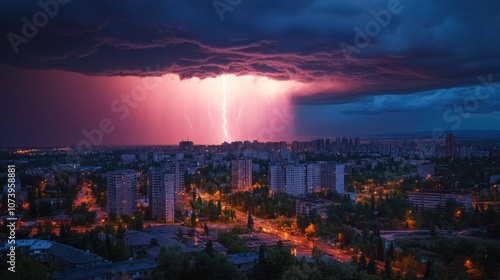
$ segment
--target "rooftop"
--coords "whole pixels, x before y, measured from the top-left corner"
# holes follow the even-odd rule
[[[53,244],[53,242],[45,240],[31,239],[20,239],[16,241],[15,247],[29,247],[29,250],[40,250],[49,249]],[[4,247],[3,248],[5,249],[12,246],[6,243]]]
[[[52,246],[51,246],[49,250],[49,254],[65,260],[66,261],[76,265],[81,265],[89,263],[98,262],[103,262],[104,260],[103,258],[95,254],[75,248],[71,246],[54,242]]]
[[[89,252],[67,245],[51,241],[34,239],[20,239],[16,241],[15,247],[29,247],[29,251],[45,251],[49,254],[56,257],[64,260],[75,265],[81,265],[89,263],[99,262],[103,262],[105,260],[99,256]],[[10,246],[8,243],[3,246],[4,249]]]
[[[102,265],[96,266],[91,269],[85,268],[79,268],[71,269],[60,272],[53,274],[54,279],[71,279],[75,280],[82,279],[94,278],[102,276],[110,275],[114,275],[116,279],[120,279],[120,274],[125,273],[130,273],[155,269],[157,268],[158,264],[153,258],[147,258],[143,259],[132,259],[130,260],[112,263],[107,263]]]

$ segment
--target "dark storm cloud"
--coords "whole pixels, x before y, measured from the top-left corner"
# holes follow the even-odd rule
[[[284,1],[244,0],[232,10],[224,12],[224,21],[220,20],[212,1],[187,0],[177,1],[73,1],[59,5],[59,11],[48,18],[47,25],[39,28],[38,34],[19,45],[17,55],[8,37],[10,31],[22,37],[23,16],[32,22],[34,13],[42,10],[38,4],[29,5],[22,1],[1,1],[0,6],[0,32],[5,37],[1,42],[0,63],[26,68],[67,70],[92,75],[146,75],[145,65],[160,65],[159,74],[174,73],[183,78],[197,77],[202,78],[217,76],[223,73],[263,75],[278,80],[291,79],[308,83],[333,82],[342,86],[317,90],[313,86],[308,94],[297,93],[295,102],[299,104],[332,104],[345,103],[375,94],[397,94],[478,84],[477,76],[492,73],[494,81],[499,81],[500,49],[500,3],[494,0],[476,1],[396,1],[401,13],[391,14],[391,20],[370,41],[366,47],[361,47],[347,60],[340,47],[341,43],[355,45],[356,26],[365,31],[365,25],[375,19],[371,13],[385,10],[396,0],[362,1]]]
[[[462,108],[462,111],[471,114],[488,114],[496,112],[500,110],[500,85],[488,87],[482,86],[464,87],[442,90],[434,90],[412,94],[400,95],[381,95],[369,96],[361,98],[355,103],[345,104],[345,108],[341,112],[346,114],[369,115],[398,112],[414,112],[418,111],[425,112],[431,109],[440,111],[453,110],[457,108]]]

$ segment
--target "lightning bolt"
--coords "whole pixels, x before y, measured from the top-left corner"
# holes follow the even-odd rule
[[[231,142],[231,140],[228,134],[226,126],[227,124],[226,113],[227,100],[226,87],[226,83],[225,76],[222,76],[223,88],[223,101],[222,106],[223,116],[222,114],[223,122],[223,126],[222,126],[224,133],[225,136],[228,141]]]
[[[194,138],[194,130],[191,122],[185,111],[186,109],[186,104],[184,104],[184,106],[183,113],[189,124]]]

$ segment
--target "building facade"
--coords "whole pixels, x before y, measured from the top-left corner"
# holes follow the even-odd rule
[[[293,196],[301,196],[305,195],[306,185],[305,186],[306,180],[306,166],[302,164],[295,165],[285,165],[285,192]]]
[[[340,165],[326,162],[315,162],[317,163],[301,164],[275,164],[269,166],[269,184],[271,192],[285,192],[291,195],[298,196],[309,194],[322,189],[328,189],[335,190],[341,194],[345,194],[344,185],[344,165]]]
[[[252,184],[252,160],[232,160],[231,163],[231,187],[240,190],[246,190],[251,188]]]
[[[161,222],[174,222],[175,200],[176,202],[177,186],[178,182],[176,174],[171,171],[164,168],[153,167],[150,168],[148,173],[149,181],[149,187],[148,191],[149,197],[149,202],[151,210],[151,215],[152,219]]]
[[[107,208],[109,213],[114,212],[117,216],[126,215],[132,216],[137,209],[136,201],[137,185],[137,172],[134,170],[118,170],[107,173],[108,198],[107,203]]]
[[[452,200],[458,202],[464,207],[466,211],[472,211],[472,198],[471,194],[458,194],[454,193],[434,192],[409,192],[408,195],[409,201],[413,204],[416,211],[437,211],[439,207],[441,210],[445,208],[447,200]]]
[[[345,176],[345,165],[339,164],[335,166],[335,179],[336,177],[335,184],[335,190],[340,194],[344,194],[345,192],[344,178]]]

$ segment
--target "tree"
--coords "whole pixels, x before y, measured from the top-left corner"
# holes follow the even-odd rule
[[[493,279],[494,278],[499,275],[498,274],[500,269],[498,265],[500,261],[500,252],[494,247],[487,247],[487,251],[486,254],[487,256],[485,261],[486,273],[487,274],[489,278]]]
[[[16,261],[15,272],[13,273],[9,271],[5,268],[0,274],[0,279],[11,279],[42,280],[49,279],[49,275],[50,271],[47,267],[38,261],[23,257],[21,253],[16,251]]]
[[[301,259],[303,260],[298,264],[292,266],[292,267],[285,271],[281,279],[325,279],[324,275],[322,275],[321,271],[312,266],[305,261],[305,259]]]
[[[236,266],[227,259],[224,255],[215,252],[212,256],[204,252],[202,252],[195,257],[191,268],[188,269],[188,275],[183,279],[196,279],[219,280],[240,280],[245,279],[244,275],[238,271]],[[165,279],[174,279],[168,277]]]
[[[196,215],[195,211],[192,211],[191,216],[191,225],[193,229],[195,227],[197,223],[196,219]]]
[[[207,235],[208,237],[209,233],[209,229],[206,223],[204,223],[204,229],[205,235]]]
[[[390,258],[386,258],[384,268],[383,275],[383,279],[388,279],[386,280],[392,279],[393,271],[392,272],[391,260]]]
[[[176,233],[177,237],[180,239],[184,238],[183,237],[183,233],[184,234],[182,229],[180,228],[179,228]]]
[[[267,279],[280,279],[282,274],[287,270],[295,263],[296,259],[291,253],[289,249],[283,246],[283,242],[279,241],[275,249],[271,251],[266,261],[266,268],[267,274],[269,278]]]
[[[143,223],[143,218],[140,212],[136,212],[129,222],[129,229],[136,230],[141,230],[144,228]]]
[[[377,243],[377,260],[381,260],[381,261],[385,259],[384,257],[384,253],[385,243],[381,237],[379,235]]]
[[[110,221],[114,221],[112,222],[116,221],[117,217],[116,213],[115,212],[111,212],[110,211],[109,216]]]
[[[313,241],[313,247],[315,244],[316,234],[316,232],[317,234],[315,225],[311,223],[305,230],[306,236],[308,239]]]
[[[377,269],[375,260],[374,256],[372,256],[369,261],[368,264],[367,269],[367,273],[370,274],[374,275],[377,274]]]
[[[214,252],[212,240],[209,239],[206,244],[205,252],[209,255],[212,256]]]
[[[224,246],[228,249],[228,253],[230,254],[234,254],[243,253],[248,251],[248,249],[244,242],[244,240],[237,235],[229,232],[226,232],[220,231],[218,237],[218,241]]]
[[[427,260],[426,267],[424,274],[424,279],[429,279],[429,278],[433,264],[432,260],[428,259],[430,260]]]
[[[386,257],[394,261],[395,259],[395,250],[394,243],[392,240],[387,251],[387,255]]]
[[[366,270],[367,268],[367,261],[365,256],[363,252],[360,257],[359,263],[359,267],[358,267],[360,271],[362,270]]]
[[[43,200],[39,202],[39,207],[38,205],[39,211],[39,213],[41,217],[47,216],[51,216],[52,214],[52,207],[49,201]]]
[[[119,240],[123,240],[124,238],[125,233],[125,229],[123,227],[121,223],[118,226],[116,233],[116,238]]]
[[[312,256],[315,261],[317,262],[315,263],[320,263],[322,261],[322,257],[323,255],[321,251],[318,247],[314,246],[314,247],[312,251]]]
[[[151,246],[158,246],[158,240],[155,238],[151,238],[150,243]]]
[[[177,280],[186,278],[182,276],[187,273],[186,272],[189,266],[189,260],[187,256],[183,253],[181,247],[176,245],[171,247],[162,247],[158,256],[158,270],[166,276],[162,279],[170,279]]]
[[[70,226],[65,226],[64,223],[62,223],[60,228],[59,241],[64,244],[66,244],[68,240],[70,233]]]
[[[248,211],[248,217],[247,226],[250,231],[253,231],[253,226],[254,224],[252,216],[250,211]]]
[[[260,264],[264,264],[266,260],[265,253],[266,249],[266,245],[265,244],[261,244],[259,248],[259,256],[258,263]]]

